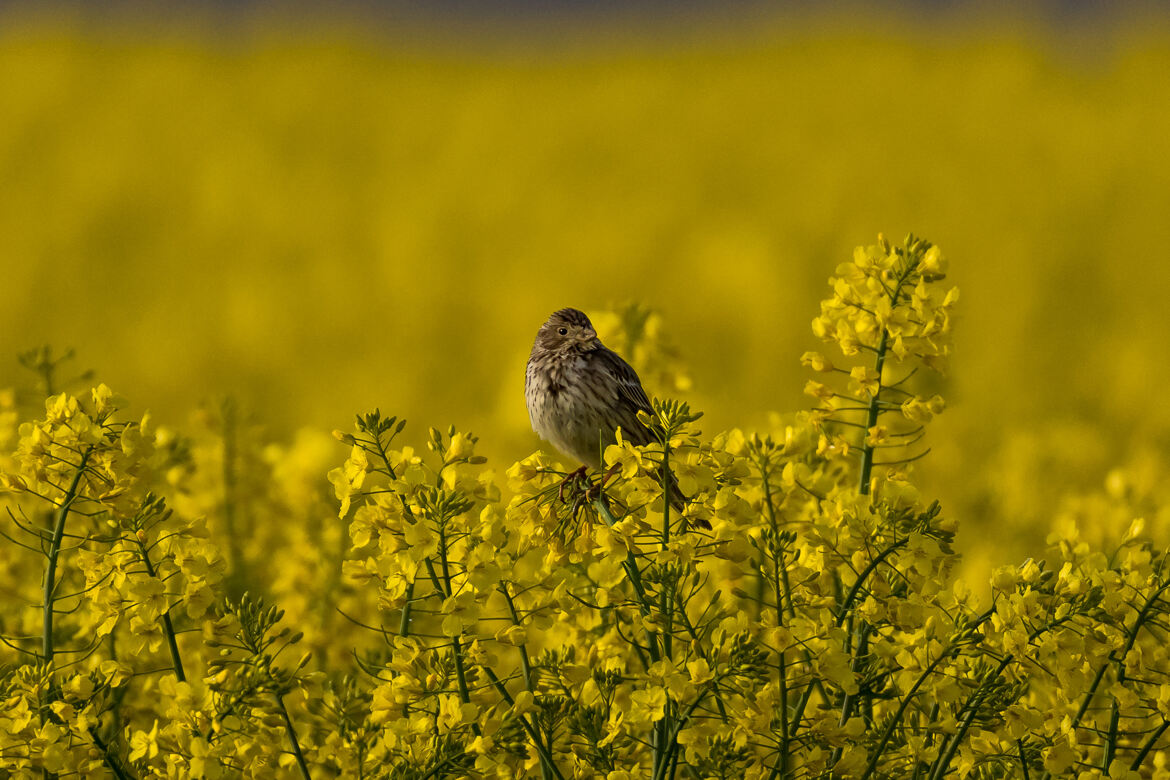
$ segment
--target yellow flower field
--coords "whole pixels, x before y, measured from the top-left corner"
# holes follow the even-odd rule
[[[0,29],[0,353],[0,637],[0,777],[561,777],[565,778],[1170,777],[1170,657],[1166,649],[1170,412],[1160,399],[1170,327],[1170,200],[1170,32],[1159,19],[1130,19],[1097,33],[1000,20],[973,26],[890,17],[787,18],[702,36],[428,39],[415,28],[171,22],[155,27],[8,12]],[[604,490],[556,495],[567,463],[528,430],[521,376],[535,330],[554,308],[586,308],[606,343],[631,360],[654,396],[658,446],[607,449],[616,477]],[[653,474],[666,458],[690,503],[679,517]]]

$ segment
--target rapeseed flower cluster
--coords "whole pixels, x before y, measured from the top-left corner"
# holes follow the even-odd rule
[[[1124,469],[1111,478],[1105,498],[1070,502],[1068,517],[1126,518],[1129,531],[1109,547],[1071,521],[1030,561],[996,570],[984,602],[958,573],[954,522],[914,486],[912,465],[925,454],[927,427],[945,406],[929,375],[946,367],[956,296],[939,249],[913,236],[897,246],[881,238],[838,268],[812,330],[836,352],[805,354],[817,407],[782,418],[770,433],[700,431],[701,415],[682,402],[656,400],[645,421],[658,441],[638,448],[621,437],[605,451],[605,474],[565,483],[565,466],[539,451],[498,472],[478,453],[478,437],[455,427],[430,429],[416,447],[404,421],[372,411],[336,437],[349,452],[333,469],[325,437],[305,431],[289,446],[275,446],[230,403],[203,410],[187,435],[121,414],[119,399],[102,384],[85,396],[51,393],[42,412],[24,422],[13,395],[0,393],[0,480],[5,508],[4,610],[0,615],[0,773],[13,777],[206,778],[729,778],[1170,777],[1170,661],[1165,640],[1169,554],[1151,543],[1134,511],[1154,507],[1159,497]],[[651,318],[634,308],[609,323],[633,334]],[[671,505],[665,463],[686,500],[681,513]],[[671,357],[644,355],[673,374]]]
[[[1069,485],[1102,488],[1105,474],[1143,449],[1162,452],[1170,407],[1149,403],[1150,388],[1167,384],[1170,363],[1150,359],[1164,349],[1170,264],[1145,262],[1137,285],[1131,264],[1103,258],[1157,257],[1170,239],[1170,222],[1162,218],[1170,155],[1148,129],[1170,123],[1170,54],[1163,26],[1121,10],[1089,52],[1072,29],[990,16],[986,25],[942,25],[885,14],[763,19],[752,27],[753,46],[734,33],[686,46],[634,36],[607,44],[586,34],[579,48],[477,47],[462,39],[420,43],[410,31],[292,24],[249,26],[244,45],[223,47],[211,25],[160,22],[164,35],[9,3],[0,30],[0,78],[4,83],[0,207],[6,287],[0,322],[9,352],[35,333],[64,333],[168,424],[177,424],[213,457],[217,427],[204,431],[184,416],[212,388],[230,388],[285,434],[308,420],[332,426],[376,405],[410,412],[412,422],[474,420],[482,453],[501,466],[533,446],[509,364],[523,359],[538,312],[513,296],[559,305],[569,278],[577,301],[605,305],[619,284],[663,308],[686,354],[708,432],[764,421],[766,408],[792,409],[806,376],[792,356],[814,347],[805,327],[829,269],[849,254],[843,236],[869,234],[869,225],[928,223],[950,252],[979,259],[954,269],[963,289],[962,362],[944,384],[919,387],[962,404],[946,413],[915,481],[965,524],[964,566],[983,583],[994,565],[1040,550]],[[444,316],[452,278],[479,294],[462,310],[493,328],[467,328],[463,316]],[[244,553],[274,526],[246,506],[236,514]],[[0,365],[0,387],[16,387],[23,420],[31,419],[31,397],[9,355]],[[240,436],[236,503],[251,500],[249,438]],[[679,388],[637,363],[645,384],[664,396],[680,397]],[[381,312],[373,327],[354,327],[355,279],[367,310]],[[336,558],[346,533],[333,522],[320,549]],[[214,512],[207,519],[229,563],[233,552]],[[915,108],[886,120],[892,101],[913,94]],[[317,479],[324,430],[317,430],[308,465]],[[95,304],[127,301],[94,328]],[[602,337],[636,364],[644,349]],[[290,597],[308,592],[304,581],[287,585]],[[276,572],[305,572],[264,559]]]

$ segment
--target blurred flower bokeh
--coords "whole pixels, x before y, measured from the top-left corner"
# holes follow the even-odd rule
[[[705,412],[704,429],[767,428],[770,414],[807,407],[799,356],[816,342],[808,327],[828,271],[881,229],[896,236],[914,229],[945,247],[964,300],[946,392],[950,408],[937,425],[920,479],[964,525],[987,531],[959,541],[970,562],[988,566],[1024,555],[1088,496],[1157,492],[1170,420],[1156,390],[1168,383],[1170,201],[1170,31],[1162,20],[1132,13],[1078,24],[942,13],[912,6],[895,15],[821,16],[806,11],[703,32],[701,23],[613,35],[512,33],[446,35],[390,21],[245,19],[178,18],[154,23],[8,10],[0,36],[0,258],[4,281],[0,321],[0,388],[30,386],[14,355],[40,343],[77,349],[78,362],[172,425],[208,399],[229,396],[281,438],[304,426],[325,432],[376,406],[421,422],[473,428],[493,463],[508,464],[540,446],[528,426],[521,390],[524,361],[535,329],[554,308],[570,305],[598,311],[636,301],[655,311],[691,382],[682,395]]]
[[[424,12],[369,4],[287,17],[250,2],[158,8],[0,5],[0,777],[324,778],[934,777],[1170,777],[1170,407],[1161,402],[1170,325],[1170,24],[1154,11],[1053,0],[1037,12],[923,2],[889,10],[656,3],[507,2],[494,12],[447,0]],[[523,371],[537,326],[561,306],[585,308],[605,343],[629,359],[653,396],[652,445],[607,447],[608,477],[586,487],[529,429]]]

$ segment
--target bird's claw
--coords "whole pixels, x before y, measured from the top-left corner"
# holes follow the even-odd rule
[[[585,478],[586,470],[586,465],[582,466],[566,475],[560,484],[558,491],[558,500],[565,504],[565,490],[567,486],[577,481]]]
[[[558,500],[562,503],[571,503],[570,514],[575,519],[585,505],[598,499],[608,483],[620,470],[618,466],[612,467],[602,474],[596,483],[591,483],[586,474],[586,467],[584,465],[563,477],[558,489]],[[566,488],[570,488],[572,492],[566,497]],[[581,482],[585,485],[583,490],[580,486]]]
[[[620,470],[620,466],[615,465],[603,473],[597,483],[590,486],[585,494],[587,500],[592,501],[600,497],[602,491],[606,485]]]

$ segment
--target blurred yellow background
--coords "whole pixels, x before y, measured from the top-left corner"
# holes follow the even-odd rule
[[[569,305],[596,310],[636,300],[658,310],[694,381],[688,400],[707,412],[707,430],[768,427],[768,413],[808,407],[799,355],[817,344],[808,328],[835,265],[882,230],[897,240],[911,230],[942,246],[963,295],[951,373],[938,385],[951,407],[933,426],[921,484],[967,525],[962,544],[974,562],[1004,562],[1035,553],[1052,523],[1084,501],[1165,495],[1170,322],[1170,28],[1156,18],[1061,30],[1016,19],[915,21],[907,11],[898,17],[785,17],[707,34],[686,27],[665,35],[513,39],[421,38],[415,27],[257,23],[235,31],[193,23],[154,27],[8,14],[0,28],[0,387],[28,387],[14,355],[42,343],[78,349],[78,363],[162,421],[182,426],[190,410],[211,397],[232,395],[281,437],[298,428],[348,428],[353,414],[379,406],[420,426],[453,423],[482,435],[481,450],[501,467],[537,448],[522,399],[523,368],[534,332],[551,310]]]

